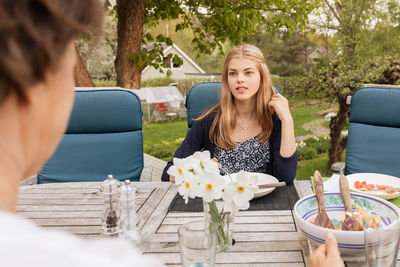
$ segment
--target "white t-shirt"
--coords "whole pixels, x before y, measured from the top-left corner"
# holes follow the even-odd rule
[[[122,240],[114,239],[98,239],[86,240],[63,232],[48,230],[39,227],[27,220],[15,214],[4,212],[0,212],[0,267],[65,267],[117,267],[148,266],[155,267],[163,265],[154,258],[140,254],[131,244]]]

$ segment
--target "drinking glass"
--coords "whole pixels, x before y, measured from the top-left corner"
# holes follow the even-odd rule
[[[213,267],[215,263],[216,248],[217,240],[217,225],[211,222],[206,224],[203,219],[200,221],[194,221],[186,223],[179,227],[178,232],[179,238],[179,242],[181,251],[182,267]]]
[[[366,256],[366,261],[367,267],[392,267],[396,266],[396,261],[399,244],[400,232],[400,224],[399,220],[394,220],[390,225],[383,228],[372,228],[365,224],[364,225],[365,250]],[[368,216],[366,219],[368,220]]]

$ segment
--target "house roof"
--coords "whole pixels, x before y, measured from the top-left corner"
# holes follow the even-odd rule
[[[164,49],[164,53],[167,53],[172,47],[176,49],[183,58],[184,58],[194,66],[200,73],[205,74],[206,72],[197,64],[183,51],[182,51],[174,42],[172,46],[167,46],[166,43],[162,43],[163,49]],[[148,43],[146,47],[147,49],[151,49],[154,47],[154,43]],[[149,66],[148,66],[142,71],[144,72]]]
[[[202,74],[207,73],[199,66],[185,53],[174,43],[173,42],[173,47],[187,60],[197,69],[200,71],[198,72],[204,73]],[[171,49],[171,46],[170,46],[164,51],[167,52]]]

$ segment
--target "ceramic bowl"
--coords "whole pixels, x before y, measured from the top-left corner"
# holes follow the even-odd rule
[[[346,231],[329,229],[314,225],[309,221],[314,221],[318,212],[318,208],[315,194],[304,197],[297,201],[294,207],[294,217],[298,228],[311,242],[318,246],[324,243],[325,236],[328,232],[332,232],[335,236],[338,242],[339,250],[344,254],[364,254],[364,235],[363,231]],[[381,219],[381,228],[391,227],[392,223],[400,218],[400,210],[393,204],[383,199],[368,195],[357,193],[351,193],[351,199],[364,210],[368,210],[373,215],[379,215]],[[342,199],[340,193],[325,193],[324,200],[327,214],[335,227],[341,225],[345,215]]]

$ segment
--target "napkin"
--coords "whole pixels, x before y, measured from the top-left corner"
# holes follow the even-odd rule
[[[339,180],[340,176],[339,174],[333,174],[330,178],[323,183],[324,185],[324,191],[327,192],[340,192],[339,184]]]
[[[336,174],[334,174],[330,177],[322,177],[322,179],[324,187],[324,191],[327,192],[340,192],[339,185],[339,181],[340,175]],[[314,193],[315,192],[314,181],[312,175],[311,177],[311,181],[313,189]]]

